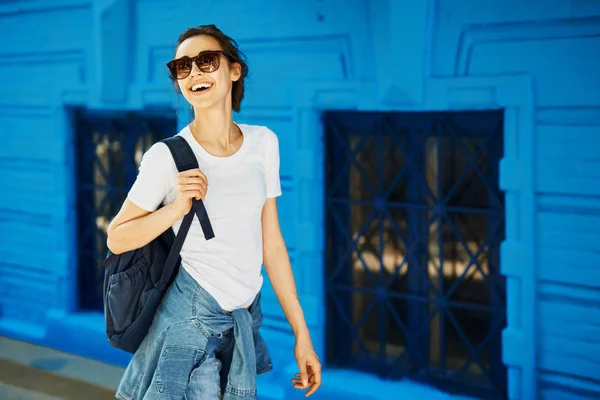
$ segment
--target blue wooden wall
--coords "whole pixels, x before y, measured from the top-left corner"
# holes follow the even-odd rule
[[[600,59],[600,2],[591,0],[297,0],[289,1],[29,0],[0,2],[0,189],[0,333],[121,364],[128,358],[105,343],[102,315],[78,312],[76,291],[75,206],[71,108],[80,106],[95,110],[171,109],[179,106],[179,127],[188,122],[186,110],[171,90],[164,68],[179,33],[189,26],[213,23],[238,40],[249,60],[251,75],[239,122],[266,124],[280,136],[283,192],[280,205],[283,230],[289,247],[306,316],[320,354],[324,347],[323,262],[324,240],[322,111],[335,109],[393,111],[487,109],[505,109],[505,152],[500,171],[501,186],[506,192],[506,240],[502,246],[501,269],[507,277],[507,327],[503,333],[503,357],[509,372],[509,399],[600,397],[600,253]],[[293,339],[268,283],[264,289],[265,335],[270,342],[279,369],[260,382],[272,398],[289,397]],[[422,397],[425,389],[408,383],[385,383],[365,375],[327,371],[325,393],[343,395],[348,379],[358,382],[363,398],[388,398],[392,391],[402,398]]]

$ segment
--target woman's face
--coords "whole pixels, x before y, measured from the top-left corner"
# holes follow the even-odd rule
[[[216,71],[210,72],[204,72],[199,69],[196,63],[192,63],[192,69],[189,75],[185,78],[177,81],[182,94],[195,109],[206,109],[225,102],[231,109],[231,97],[232,83],[240,78],[241,73],[241,69],[238,63],[231,64],[225,56],[221,54],[219,57],[219,67]],[[196,56],[201,52],[209,50],[222,50],[218,41],[211,36],[205,35],[200,35],[189,38],[182,43],[177,50],[175,57],[176,59],[186,56],[191,58]],[[200,86],[196,85],[204,84]]]

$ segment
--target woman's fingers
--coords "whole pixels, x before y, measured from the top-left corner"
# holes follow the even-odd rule
[[[315,393],[321,385],[322,381],[321,371],[321,367],[320,363],[317,358],[308,360],[309,364],[307,366],[307,373],[308,377],[306,385],[302,383],[303,379],[301,373],[296,373],[292,379],[293,387],[296,389],[302,390],[309,389],[305,394],[305,397],[308,397]]]
[[[207,189],[207,185],[201,184],[196,183],[194,184],[187,184],[179,185],[179,190],[180,192],[191,191],[195,190],[196,191],[201,191],[202,193],[206,193]]]
[[[307,398],[313,394],[318,390],[322,383],[321,369],[321,365],[318,359],[312,358],[314,359],[310,360],[311,364],[309,366],[309,373],[310,377],[309,379],[311,388],[305,395]]]
[[[194,198],[198,200],[204,200],[205,198],[208,186],[208,182],[206,176],[198,169],[192,169],[179,173],[177,179],[178,188],[181,198],[190,199]]]
[[[180,198],[189,199],[194,198],[199,199],[205,199],[206,191],[206,187],[199,185],[184,185],[179,187]]]
[[[181,172],[178,176],[178,180],[181,179],[198,178],[203,181],[205,185],[208,185],[208,181],[206,176],[198,169],[193,169]]]
[[[180,177],[176,180],[178,185],[191,184],[201,184],[206,186],[206,182],[201,178],[197,177]]]

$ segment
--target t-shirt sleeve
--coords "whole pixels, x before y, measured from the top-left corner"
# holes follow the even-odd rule
[[[272,131],[267,129],[266,138],[265,170],[266,196],[268,198],[278,197],[282,194],[280,180],[280,162],[279,143],[277,135]]]
[[[147,211],[151,212],[155,211],[167,196],[171,188],[174,165],[170,151],[165,144],[160,142],[153,145],[143,156],[140,165],[137,177],[127,196],[129,200],[139,207]]]

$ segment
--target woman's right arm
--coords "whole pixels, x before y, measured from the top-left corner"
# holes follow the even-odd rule
[[[208,183],[204,174],[198,169],[189,170],[178,174],[177,179],[177,195],[175,201],[157,210],[158,207],[172,188],[171,178],[177,171],[167,146],[161,143],[157,143],[144,154],[136,180],[120,210],[111,222],[107,231],[108,236],[107,245],[113,254],[119,254],[143,247],[164,232],[190,211],[193,198],[204,200]]]
[[[176,203],[172,203],[153,212],[149,212],[137,206],[128,199],[126,199],[119,212],[111,222],[107,232],[108,236],[107,243],[108,247],[113,254],[120,254],[135,249],[140,248],[147,244],[164,232],[183,216]]]
[[[198,168],[179,173],[177,181],[178,191],[176,200],[154,212],[150,212],[141,208],[127,198],[118,213],[109,225],[107,232],[108,236],[107,243],[108,247],[113,254],[120,254],[131,250],[140,248],[149,243],[169,228],[177,221],[185,216],[191,209],[193,199],[204,200],[208,185],[206,177]]]

